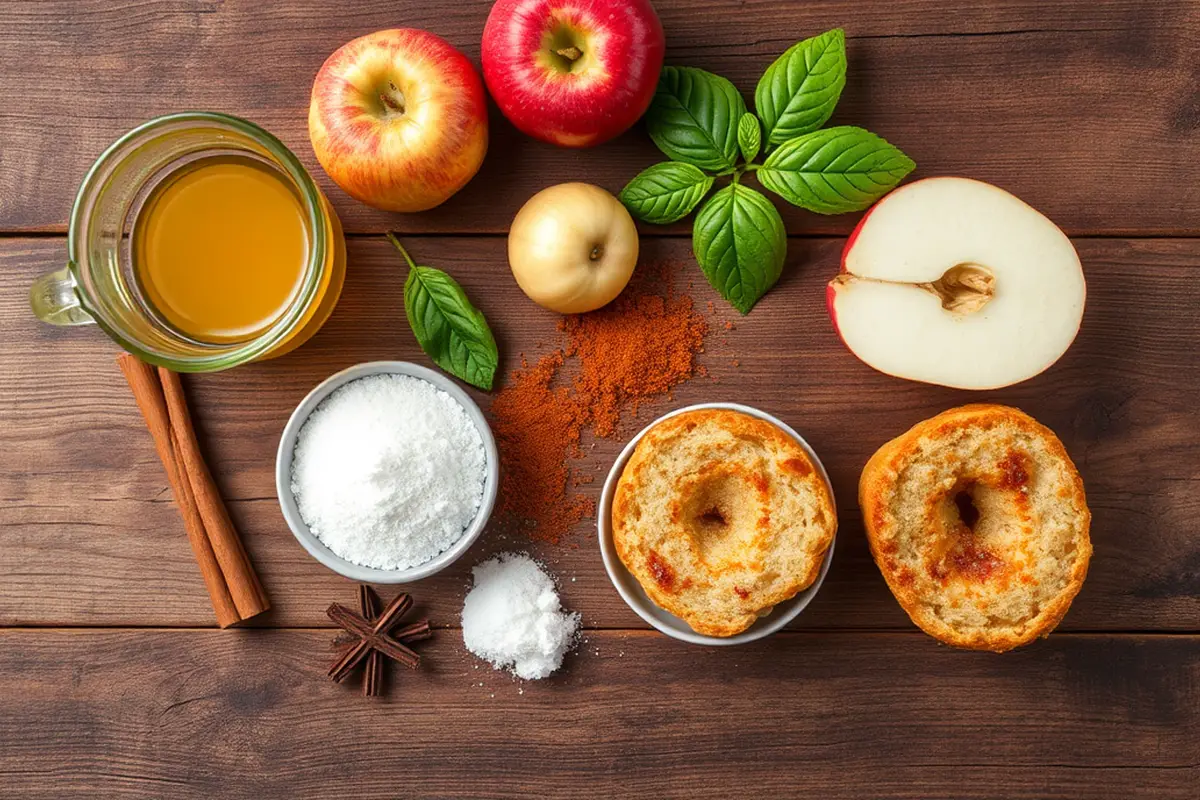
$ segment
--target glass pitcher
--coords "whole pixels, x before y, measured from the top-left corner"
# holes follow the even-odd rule
[[[43,321],[58,325],[98,324],[122,348],[148,362],[181,372],[215,371],[288,352],[310,338],[327,319],[339,297],[345,274],[345,243],[338,217],[300,162],[277,138],[251,122],[229,115],[207,112],[186,112],[152,119],[121,137],[102,154],[84,178],[69,220],[68,267],[41,277],[31,288],[32,311]],[[131,230],[138,211],[156,186],[183,165],[203,158],[228,155],[247,156],[266,162],[291,184],[304,207],[308,258],[295,295],[274,321],[249,339],[226,343],[200,342],[169,326],[146,299],[134,273]]]

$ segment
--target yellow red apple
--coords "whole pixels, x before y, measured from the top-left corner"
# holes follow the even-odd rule
[[[335,183],[357,200],[381,209],[405,212],[421,211],[439,205],[463,187],[477,172],[486,153],[488,137],[486,103],[482,81],[469,59],[436,34],[414,29],[390,29],[373,33],[351,41],[333,53],[320,69],[313,84],[309,114],[309,133],[317,159]]]
[[[485,81],[500,110],[518,129],[541,140],[567,147],[590,147],[624,132],[645,113],[654,95],[664,57],[665,43],[663,29],[650,0],[498,0],[492,7],[483,32],[482,62]]]
[[[566,183],[547,188],[533,196],[519,211],[510,229],[508,240],[508,258],[515,278],[526,295],[543,307],[562,313],[582,313],[602,307],[617,297],[629,281],[637,261],[639,246],[638,235],[632,217],[618,199],[600,187],[582,183]]]

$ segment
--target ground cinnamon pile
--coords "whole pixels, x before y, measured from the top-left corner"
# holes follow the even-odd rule
[[[521,367],[513,371],[491,405],[494,432],[498,440],[503,478],[499,503],[500,517],[518,522],[530,537],[555,543],[575,524],[594,513],[594,501],[573,489],[592,480],[572,468],[571,460],[584,456],[579,443],[585,430],[602,439],[615,435],[624,414],[636,414],[639,403],[663,395],[699,371],[694,357],[701,352],[708,327],[688,296],[673,293],[671,265],[640,265],[635,281],[615,302],[593,313],[564,317],[559,324],[563,344],[531,365],[523,359]]]

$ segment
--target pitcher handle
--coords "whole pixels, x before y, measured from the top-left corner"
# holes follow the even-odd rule
[[[36,280],[30,289],[30,304],[35,315],[43,322],[61,326],[92,324],[95,322],[83,308],[75,290],[75,281],[68,267],[55,272],[49,273]]]

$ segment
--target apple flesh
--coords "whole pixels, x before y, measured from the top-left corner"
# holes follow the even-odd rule
[[[533,196],[519,211],[511,227],[508,239],[508,257],[514,277],[525,294],[541,306],[560,313],[583,313],[602,307],[616,298],[628,283],[637,261],[639,246],[637,230],[630,214],[617,198],[600,187],[581,183],[566,183],[547,188]]]
[[[848,348],[865,363],[889,375],[964,389],[992,389],[1014,384],[1039,374],[1063,355],[1078,333],[1087,291],[1079,257],[1066,235],[1046,217],[1005,190],[967,178],[941,177],[914,182],[887,195],[868,212],[846,243],[840,274],[827,286],[827,304],[836,329]]]
[[[484,29],[481,54],[485,81],[500,110],[518,129],[535,138],[565,147],[589,147],[613,138],[629,128],[644,114],[654,95],[664,57],[665,43],[663,28],[649,0],[499,0],[493,5]]]
[[[351,41],[332,54],[320,69],[313,84],[309,115],[309,133],[315,154],[328,175],[348,194],[366,204],[389,211],[412,212],[434,208],[458,191],[476,174],[486,153],[488,139],[486,101],[482,82],[469,59],[443,39],[424,30],[394,29],[375,32]]]

